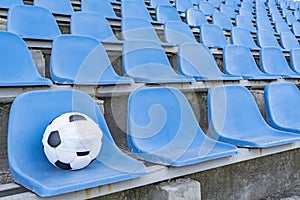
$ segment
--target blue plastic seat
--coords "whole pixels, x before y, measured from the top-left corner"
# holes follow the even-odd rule
[[[228,15],[231,19],[235,19],[236,16],[235,9],[228,5],[222,4],[220,7],[220,11]]]
[[[53,15],[52,16],[51,12],[44,8],[36,6],[24,5],[16,5],[18,6],[11,7],[8,12],[7,19],[7,31],[15,33],[19,35],[20,37],[28,39],[52,40],[57,36],[61,34],[60,30]]]
[[[293,13],[296,19],[299,20],[300,20],[300,10],[294,10],[294,13]]]
[[[256,31],[256,30],[251,20],[251,19],[248,18],[248,17],[241,15],[237,15],[236,18],[236,26],[239,27],[244,28],[248,30],[253,33],[257,32]]]
[[[275,37],[272,32],[271,32],[267,30],[258,30],[257,33],[257,42],[258,44],[261,48],[266,47],[276,47],[281,49],[281,47],[278,43]]]
[[[193,4],[191,0],[175,0],[175,6],[178,12],[187,12],[185,11],[189,8],[193,8]]]
[[[268,18],[265,19],[257,18],[256,22],[256,26],[257,30],[267,30],[271,32],[272,33],[274,33],[275,32],[271,24],[271,23]]]
[[[276,32],[280,34],[280,33],[285,32],[291,32],[291,30],[286,22],[282,21],[277,21],[276,20],[275,25]]]
[[[70,0],[57,0],[53,1],[43,0],[34,0],[34,5],[37,6],[43,7],[49,10],[51,13],[56,14],[71,15],[74,11]]]
[[[225,5],[227,5],[231,7],[236,11],[240,10],[239,9],[238,5],[236,0],[225,0]]]
[[[1,61],[0,68],[0,87],[17,86],[49,86],[53,84],[49,79],[41,77],[36,67],[32,58],[29,50],[25,42],[18,36],[12,33],[8,32],[0,31],[0,53],[1,51],[0,57]]]
[[[258,50],[260,49],[256,44],[250,32],[247,30],[243,28],[237,27],[233,27],[231,31],[231,42],[232,44],[245,46],[251,49],[252,50]]]
[[[91,12],[102,15],[102,16],[107,18],[118,19],[118,18],[115,13],[113,8],[109,0],[81,0],[81,11],[87,12]]]
[[[132,1],[122,1],[121,4],[121,14],[122,18],[141,18],[146,20],[150,22],[152,22],[153,21],[151,17],[145,4],[141,3],[139,3]]]
[[[239,15],[245,16],[252,21],[256,21],[255,20],[253,16],[252,11],[246,8],[241,7],[239,10]]]
[[[242,46],[232,45],[228,45],[223,49],[224,72],[227,74],[244,77],[242,78],[246,79],[251,80],[269,80],[281,78],[278,76],[266,74],[260,71],[255,61],[249,48]]]
[[[298,48],[296,49],[292,49],[290,52],[290,60],[291,66],[290,66],[295,72],[300,73],[300,49]]]
[[[228,75],[221,72],[212,54],[208,48],[204,44],[188,43],[184,43],[179,46],[178,57],[178,70],[181,74],[195,78],[197,80],[204,80],[208,81],[215,80],[241,80],[241,77],[233,76]]]
[[[281,50],[275,47],[265,47],[267,48],[262,48],[260,52],[260,67],[262,71],[269,74],[273,74],[284,77],[285,78],[300,78],[300,74],[293,72],[289,66],[284,55]]]
[[[11,7],[11,6],[20,5],[24,5],[23,0],[1,0],[0,3],[0,8],[5,8],[7,9]]]
[[[182,22],[181,18],[175,7],[169,6],[157,6],[156,11],[156,18],[158,22],[164,23],[168,21],[177,21]]]
[[[241,15],[248,16],[254,20],[253,13],[254,9],[253,11],[253,3],[242,2],[241,5],[241,7],[239,9],[239,14]]]
[[[242,147],[255,148],[264,148],[286,144],[299,141],[300,137],[298,134],[288,132],[275,129],[268,125],[261,114],[255,101],[249,90],[245,87],[240,85],[227,85],[225,86],[217,86],[210,89],[207,96],[208,106],[208,116],[209,130],[213,137],[214,138],[227,143]]]
[[[201,26],[200,37],[200,41],[207,46],[211,48],[224,48],[228,43],[224,34],[220,27],[216,25],[212,24],[204,24]]]
[[[154,28],[150,22],[146,20],[137,18],[123,18],[122,21],[121,25],[121,29],[122,39],[125,40],[148,40],[156,42],[161,43],[161,41],[158,36]]]
[[[121,77],[114,71],[107,54],[103,46],[100,42],[95,39],[88,37],[84,36],[68,35],[63,35],[56,38],[53,42],[52,52],[51,56],[50,65],[50,75],[52,80],[56,83],[62,84],[98,85],[125,84],[134,83],[131,79],[125,77]]]
[[[212,15],[212,20],[213,24],[217,25],[223,30],[231,30],[233,25],[232,24],[231,20],[228,15],[222,12],[214,12],[213,17]]]
[[[216,9],[220,8],[220,6],[222,2],[221,0],[208,0],[208,2],[212,4],[214,8],[218,8]]]
[[[280,34],[280,38],[281,46],[285,49],[290,50],[294,48],[300,48],[300,46],[298,40],[292,32],[283,32]]]
[[[184,43],[193,43],[191,42],[197,43],[197,41],[193,33],[190,28],[186,23],[174,21],[166,21],[164,25],[164,33],[165,41],[169,43],[179,44]]]
[[[292,25],[292,23],[297,22],[297,20],[295,16],[290,12],[289,11],[286,15],[286,20],[288,25]]]
[[[93,37],[99,41],[102,42],[120,42],[116,37],[109,23],[106,18],[98,14],[93,13],[89,12],[75,12],[71,15],[70,26],[70,31],[72,34],[88,36]]]
[[[214,5],[210,3],[205,1],[200,1],[198,5],[200,11],[201,10],[205,15],[206,16],[212,16],[215,10],[214,6],[212,6]]]
[[[170,1],[168,0],[150,0],[150,6],[154,8],[157,8],[155,7],[163,5],[167,6],[171,6]]]
[[[138,157],[151,162],[166,165],[175,166],[179,167],[233,155],[240,152],[235,146],[216,141],[206,136],[200,127],[196,119],[189,103],[182,92],[175,88],[161,87],[153,88],[141,88],[135,91],[130,95],[128,105],[128,121],[127,130],[128,146],[131,152]]]
[[[292,132],[300,134],[300,109],[299,111],[300,92],[296,85],[290,82],[279,82],[277,83],[273,83],[266,85],[264,92],[265,103],[266,109],[266,115],[268,123],[273,127],[280,130]]]
[[[150,41],[144,41],[140,40],[138,41],[125,41],[123,46],[122,57],[122,62],[123,70],[124,74],[132,78],[137,82],[154,83],[164,83],[195,82],[194,78],[187,77],[180,75],[176,74],[171,65],[165,53],[160,44]]]
[[[40,91],[28,92],[18,96],[13,103],[10,111],[8,127],[8,137],[7,141],[9,165],[12,176],[16,182],[31,190],[41,196],[51,196],[99,186],[135,178],[139,177],[147,172],[145,166],[140,162],[128,156],[120,151],[115,144],[107,126],[106,122],[95,101],[85,93],[74,90],[42,90]],[[87,115],[93,119],[99,126],[103,132],[102,145],[101,150],[96,160],[87,167],[83,169],[71,172],[59,169],[52,165],[47,159],[44,153],[42,142],[43,133],[48,124],[56,117],[67,112],[79,112]]]
[[[300,23],[298,22],[294,22],[292,25],[292,29],[295,36],[300,36]]]
[[[190,9],[187,9],[186,14],[186,22],[189,26],[193,27],[200,28],[201,25],[204,24],[208,24],[208,22],[204,14],[200,10],[192,8],[188,8]]]

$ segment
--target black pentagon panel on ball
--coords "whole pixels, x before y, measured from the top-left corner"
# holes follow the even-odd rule
[[[82,120],[85,121],[87,120],[84,116],[80,115],[71,115],[69,118],[69,122],[80,121]]]
[[[91,152],[89,151],[86,151],[82,152],[76,152],[77,154],[77,156],[85,156],[89,154]]]
[[[65,170],[71,170],[72,169],[70,165],[71,164],[60,162],[62,161],[56,161],[55,164],[58,168]]]
[[[47,141],[50,146],[54,148],[60,145],[61,143],[61,139],[59,135],[59,132],[57,131],[52,131],[49,136]]]

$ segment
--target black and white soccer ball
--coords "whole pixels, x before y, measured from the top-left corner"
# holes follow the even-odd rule
[[[42,141],[44,149],[46,156],[51,163],[55,166],[61,169],[68,170],[76,170],[81,169],[89,165],[92,161],[96,159],[100,151],[102,143],[101,141],[103,134],[97,123],[94,122],[91,118],[84,114],[75,112],[69,112],[61,115],[52,120],[45,130]]]

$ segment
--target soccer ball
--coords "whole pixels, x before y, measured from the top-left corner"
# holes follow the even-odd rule
[[[50,122],[45,131],[43,137],[42,142],[44,149],[45,154],[48,159],[52,164],[58,168],[66,170],[76,170],[81,169],[87,166],[94,160],[95,160],[100,151],[102,143],[101,141],[103,134],[98,125],[91,118],[84,114],[75,112],[71,112],[60,115]]]

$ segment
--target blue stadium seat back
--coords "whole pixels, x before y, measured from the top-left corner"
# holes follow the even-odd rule
[[[290,52],[290,59],[291,67],[295,72],[300,73],[300,49],[298,48],[296,49],[292,49]]]
[[[197,41],[193,33],[190,28],[186,23],[173,21],[166,21],[164,25],[164,32],[165,42],[177,44],[186,43],[197,43]]]
[[[8,9],[12,6],[19,5],[24,5],[23,0],[1,0],[0,3],[0,8],[3,8]]]
[[[231,20],[228,15],[222,12],[214,12],[213,17],[212,15],[212,20],[213,24],[217,25],[223,30],[231,30],[233,26]]]
[[[204,44],[190,43],[184,43],[179,46],[178,57],[178,70],[181,74],[195,78],[197,80],[239,80],[243,78],[238,77],[227,75],[221,72],[212,54],[208,48]]]
[[[134,41],[130,41],[125,41],[123,46],[122,57],[122,62],[123,70],[124,74],[133,79],[137,82],[154,83],[176,83],[183,82],[183,83],[196,81],[192,78],[176,74],[171,65],[165,53],[160,44],[155,42],[149,41],[141,41],[143,40]]]
[[[125,40],[147,40],[154,41],[160,43],[161,43],[161,41],[158,36],[154,28],[150,22],[146,20],[137,18],[123,18],[121,24],[121,29],[122,39]]]
[[[53,1],[43,0],[34,0],[34,5],[37,6],[43,7],[47,9],[52,13],[54,14],[71,15],[74,11],[70,0],[57,0]]]
[[[281,47],[278,43],[275,37],[272,32],[271,32],[267,30],[258,30],[257,33],[257,42],[258,44],[261,48],[266,47],[276,47],[281,49]]]
[[[215,10],[214,5],[209,2],[204,1],[200,1],[198,5],[200,11],[201,10],[205,15],[206,16],[212,16]]]
[[[178,12],[187,12],[185,11],[189,8],[193,8],[193,2],[190,0],[175,0],[175,6]]]
[[[72,34],[89,36],[94,38],[101,42],[120,42],[116,37],[109,23],[106,18],[98,14],[87,12],[75,12],[71,15],[70,26],[70,31]]]
[[[109,0],[82,0],[81,3],[81,11],[87,12],[91,12],[102,15],[104,17],[108,18],[117,19],[118,18],[115,13],[113,8]]]
[[[294,22],[292,25],[292,29],[295,36],[300,36],[300,23],[298,22]]]
[[[216,9],[220,8],[220,6],[222,2],[221,0],[208,0],[208,2],[212,4],[214,8],[218,8]]]
[[[139,177],[147,172],[145,166],[140,162],[128,156],[120,151],[113,140],[101,111],[95,101],[85,93],[74,90],[41,90],[39,91],[27,92],[20,95],[16,98],[12,105],[9,116],[7,145],[10,171],[16,182],[34,192],[40,196],[51,196],[109,184]],[[47,126],[53,119],[62,114],[68,112],[79,112],[85,114],[93,119],[100,127],[103,133],[101,150],[95,161],[85,168],[81,170],[71,171],[59,169],[52,165],[47,159],[44,152],[42,142],[43,134]]]
[[[260,67],[263,72],[270,74],[272,74],[285,77],[286,78],[300,78],[300,74],[293,72],[289,66],[289,65],[282,51],[279,49],[275,47],[266,47],[261,49],[260,54]],[[275,63],[274,61],[275,57],[276,59]]]
[[[50,60],[50,73],[51,79],[56,83],[61,84],[65,84],[98,85],[125,84],[131,84],[133,81],[126,77],[121,77],[117,75],[113,68],[103,45],[98,41],[93,38],[84,36],[72,35],[67,35],[67,34],[56,38],[53,42],[52,52]]]
[[[253,19],[254,19],[253,14],[253,4],[251,3],[244,2],[240,5],[242,6],[239,8],[239,14],[244,15],[250,15],[248,16],[252,18]]]
[[[251,49],[252,50],[258,50],[260,49],[256,44],[250,32],[246,29],[238,27],[233,27],[231,31],[231,42],[232,44],[245,46]]]
[[[208,22],[204,14],[205,13],[201,13],[203,12],[197,9],[191,8],[189,8],[188,10],[187,8],[186,15],[186,23],[190,26],[192,27],[201,28],[199,27],[203,24],[208,24]]]
[[[293,14],[294,14],[295,18],[298,20],[300,20],[300,11],[299,10],[295,10]]]
[[[171,6],[170,1],[168,0],[150,0],[150,6],[154,8],[156,8],[158,6],[163,6],[161,5],[167,6]]]
[[[275,13],[271,13],[271,18],[274,23],[277,22],[284,22],[284,20],[282,16],[279,12],[273,12]]]
[[[290,12],[288,12],[286,16],[286,20],[288,25],[292,25],[292,23],[297,22],[297,20],[295,16]]]
[[[165,23],[167,21],[177,21],[182,22],[181,18],[175,7],[171,6],[165,6],[161,5],[163,6],[157,6],[156,9],[156,18],[158,22]]]
[[[244,46],[232,45],[228,45],[223,49],[224,73],[236,76],[241,76],[245,79],[254,80],[277,79],[281,77],[279,76],[272,76],[264,73],[260,71],[255,61],[249,48],[248,48]]]
[[[220,27],[216,25],[212,24],[204,24],[201,26],[200,37],[200,42],[211,48],[224,48],[228,43],[224,34]]]
[[[268,123],[273,127],[277,129],[291,132],[300,133],[300,123],[299,116],[300,110],[299,108],[300,92],[296,85],[290,82],[281,82],[279,83],[273,83],[266,85],[264,91],[264,95],[266,110],[266,115]]]
[[[61,34],[60,30],[56,21],[54,17],[51,12],[44,8],[36,6],[26,5],[16,5],[18,6],[11,7],[8,12],[7,19],[7,31],[17,34],[23,38],[30,39],[53,40],[57,36]]]
[[[35,65],[30,52],[25,42],[20,37],[15,34],[1,30],[0,35],[0,50],[1,52],[0,57],[1,61],[0,70],[0,86],[8,87],[11,86],[43,86],[41,85],[49,86],[53,83],[48,79],[41,77]]]
[[[275,21],[275,26],[276,32],[280,34],[280,33],[285,32],[291,32],[291,29],[290,29],[288,24],[286,22],[282,21],[277,21],[276,23]]]
[[[121,14],[122,18],[141,18],[146,20],[150,22],[152,22],[153,21],[149,13],[145,4],[136,2],[134,1],[122,1],[121,4]]]
[[[272,33],[274,33],[275,32],[271,24],[271,23],[268,18],[257,18],[256,22],[256,26],[257,30],[267,30],[271,32]]]
[[[290,32],[282,32],[280,35],[280,39],[281,45],[284,49],[289,50],[293,49],[294,48],[300,48],[300,46],[298,40],[293,33],[289,31]]]
[[[237,2],[234,0],[225,0],[225,5],[227,5],[231,7],[236,11],[240,10],[239,9]]]
[[[227,14],[231,19],[235,19],[236,16],[235,9],[228,5],[222,4],[220,7],[220,11]]]
[[[252,21],[256,21],[255,20],[253,16],[252,11],[251,11],[246,8],[240,8],[239,13],[239,15],[245,16],[246,17]]]
[[[240,151],[234,146],[213,140],[206,136],[198,124],[190,105],[182,92],[175,88],[161,87],[153,87],[151,88],[141,88],[133,92],[130,96],[128,102],[128,117],[127,130],[128,146],[131,152],[138,157],[151,162],[164,165],[177,166],[184,166],[210,160],[233,155]]]
[[[209,130],[213,137],[215,139],[238,146],[252,148],[264,148],[281,145],[298,141],[300,138],[299,134],[292,133],[275,129],[268,125],[264,119],[250,91],[246,87],[239,85],[225,85],[223,86],[216,86],[210,89],[207,96],[208,108],[208,116]]]
[[[237,15],[236,18],[236,26],[239,27],[244,28],[248,30],[253,33],[257,32],[256,31],[256,29],[253,24],[250,18],[247,17],[242,15]]]

